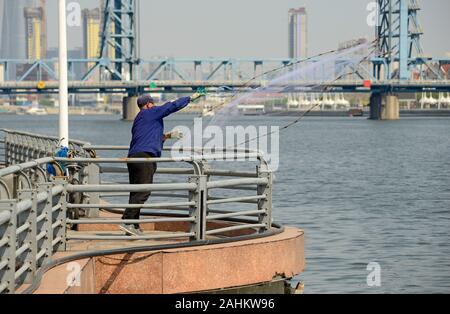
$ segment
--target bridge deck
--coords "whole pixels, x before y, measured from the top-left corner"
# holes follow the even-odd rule
[[[218,89],[222,92],[233,92],[237,90],[247,90],[267,86],[269,81],[254,81],[250,82],[233,80],[227,81],[187,81],[177,80],[175,81],[158,81],[156,88],[149,89],[152,81],[115,81],[93,82],[75,81],[69,82],[68,88],[71,93],[121,93],[126,94],[130,93],[157,92],[167,93],[182,92],[190,93],[200,87],[205,87],[214,89]],[[425,91],[450,92],[450,80],[428,80],[416,81],[401,80],[373,81],[371,88],[364,88],[364,80],[319,81],[295,81],[285,82],[279,86],[276,84],[269,84],[273,88],[285,88],[287,92],[297,92],[296,87],[301,92],[310,87],[312,92],[319,92],[323,91],[323,86],[330,87],[330,91],[351,92],[369,92],[373,91],[390,92],[420,92]],[[46,82],[45,88],[37,88],[37,82],[28,81],[30,82],[0,82],[0,94],[25,94],[37,92],[42,93],[58,93],[58,82]]]

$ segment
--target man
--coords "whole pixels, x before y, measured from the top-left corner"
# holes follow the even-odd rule
[[[204,93],[195,93],[194,96],[181,98],[173,102],[169,102],[161,106],[156,106],[153,98],[148,95],[144,95],[138,98],[137,103],[140,110],[134,121],[132,129],[132,138],[128,154],[128,158],[156,158],[161,157],[161,152],[163,147],[163,143],[166,139],[171,138],[171,134],[164,134],[164,124],[163,119],[171,114],[176,112],[182,109],[192,102],[204,96]],[[130,184],[149,184],[153,183],[153,177],[158,166],[154,163],[127,163]],[[131,192],[129,198],[129,204],[144,204],[148,199],[151,193],[149,192]],[[144,235],[138,224],[121,224],[119,228],[129,235]],[[141,208],[127,208],[123,214],[122,219],[128,219],[139,220]]]

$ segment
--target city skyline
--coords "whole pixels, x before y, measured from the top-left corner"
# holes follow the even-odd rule
[[[288,33],[286,25],[286,14],[291,7],[305,6],[309,16],[309,54],[312,55],[335,47],[341,42],[361,37],[374,38],[374,28],[367,25],[367,2],[352,0],[345,0],[338,4],[330,1],[299,1],[283,0],[275,2],[268,2],[258,6],[258,15],[252,15],[252,23],[246,23],[246,27],[242,27],[243,22],[252,14],[256,1],[249,0],[242,4],[234,0],[228,1],[226,7],[217,15],[214,5],[203,0],[194,0],[202,8],[201,12],[197,12],[181,1],[173,0],[162,1],[153,0],[149,1],[141,1],[141,56],[147,58],[154,56],[193,57],[288,57]],[[420,19],[425,33],[422,40],[426,55],[445,56],[450,50],[450,43],[437,39],[445,37],[445,30],[450,28],[450,22],[446,15],[450,8],[450,2],[442,0],[431,0],[421,4],[423,9],[420,13]],[[81,27],[69,27],[69,50],[83,46],[83,32]],[[51,49],[56,46],[56,27],[57,19],[48,19],[48,44]],[[99,7],[101,1],[91,1],[81,0],[77,1],[82,9]],[[47,2],[48,17],[56,15],[56,2]],[[207,38],[206,44],[198,45],[190,44],[195,40],[199,40],[203,37]],[[153,30],[153,25],[164,25],[164,33]],[[352,17],[344,23],[337,23],[346,14]],[[180,10],[169,10],[170,5],[176,5]],[[234,23],[230,23],[231,14],[235,14]],[[151,9],[158,6],[157,11]],[[163,22],[170,19],[171,23]],[[324,8],[324,3],[329,3]],[[250,35],[252,40],[247,40]],[[439,24],[434,22],[440,20]]]

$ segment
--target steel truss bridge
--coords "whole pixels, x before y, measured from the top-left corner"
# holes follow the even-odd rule
[[[377,81],[373,81],[370,88],[364,86],[364,83],[360,80],[342,80],[332,83],[325,81],[295,81],[278,86],[274,85],[266,87],[266,81],[256,81],[250,84],[243,81],[181,81],[158,81],[158,85],[155,89],[151,87],[152,81],[131,81],[125,82],[119,81],[91,82],[73,81],[69,83],[69,92],[74,94],[76,93],[91,94],[122,94],[135,95],[147,92],[160,93],[191,93],[201,87],[208,86],[208,89],[217,93],[229,93],[246,92],[258,89],[258,91],[270,93],[274,92],[279,93],[319,93],[328,92],[351,93],[409,93],[432,92],[450,92],[450,80],[403,81],[399,80]],[[0,94],[7,95],[34,94],[54,94],[58,93],[58,82],[48,82],[43,88],[39,88],[35,82],[8,82],[0,85]]]
[[[286,58],[258,59],[254,58],[242,59],[218,58],[162,58],[144,59],[139,56],[138,0],[105,0],[103,9],[102,28],[99,53],[98,58],[84,59],[68,59],[70,93],[126,93],[130,95],[150,90],[150,85],[155,92],[189,92],[198,87],[216,88],[225,92],[238,89],[254,88],[264,86],[269,77],[262,76],[248,84],[243,84],[255,76],[259,76],[269,70],[281,68],[298,61]],[[448,82],[448,67],[450,59],[430,57],[424,55],[420,40],[423,33],[418,17],[420,6],[418,0],[377,0],[379,11],[377,25],[375,29],[377,48],[371,59],[354,69],[354,75],[332,83],[321,81],[321,86],[310,89],[323,89],[324,84],[331,89],[347,92],[368,91],[361,88],[363,80],[371,80],[376,91],[398,92],[449,91]],[[57,93],[57,59],[24,60],[12,59],[0,59],[0,77],[3,73],[3,80],[0,84],[0,94]],[[286,87],[289,92],[315,85],[323,78],[319,77],[311,77],[309,82],[298,82],[298,87],[293,83]],[[11,77],[17,68],[21,69],[19,76]]]

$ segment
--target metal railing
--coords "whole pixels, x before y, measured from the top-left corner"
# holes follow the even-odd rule
[[[0,129],[0,132],[4,132],[4,139],[2,139],[4,146],[4,159],[7,166],[21,163],[46,157],[53,155],[60,145],[58,137],[40,135],[26,132],[4,129]],[[69,148],[75,151],[81,152],[86,154],[86,156],[90,156],[90,151],[82,148],[84,146],[89,144],[86,142],[74,140],[69,140]]]
[[[126,151],[124,146],[95,146],[79,141],[70,142],[72,149],[80,151],[77,158],[48,157],[57,147],[57,139],[28,133],[4,130],[7,161],[9,166],[0,170],[0,293],[14,293],[22,284],[30,282],[38,270],[51,260],[55,252],[66,250],[72,240],[103,240],[118,241],[176,239],[182,243],[198,242],[216,238],[231,238],[237,234],[263,234],[272,228],[272,176],[261,154],[240,149],[206,151],[194,148],[188,149],[189,155],[178,157],[144,158],[105,158],[96,156],[96,152]],[[83,225],[117,225],[123,223],[155,224],[162,223],[178,223],[181,230],[170,232],[146,233],[141,236],[129,236],[112,231],[108,234],[79,231]],[[126,163],[158,163],[157,176],[163,175],[163,179],[151,184],[128,184],[123,177],[127,172]],[[253,160],[257,162],[256,171],[240,171],[212,167],[211,162],[218,163],[223,160],[224,152],[229,157],[240,160]],[[130,192],[151,192],[151,203],[142,205],[130,204],[123,200]],[[53,177],[47,173],[46,166],[50,163],[59,163],[76,170],[63,176]],[[142,217],[138,220],[124,220],[117,216],[126,208],[142,208]],[[106,218],[99,211],[111,212]],[[17,161],[23,162],[19,164],[12,164]],[[82,211],[85,215],[78,215]]]
[[[24,283],[31,283],[38,268],[50,261],[54,252],[65,250],[66,222],[65,209],[64,205],[65,197],[65,182],[55,182],[40,185],[37,190],[22,190],[19,194],[17,199],[5,200],[0,200],[0,293],[12,293]]]
[[[0,169],[5,166],[6,166],[6,155],[5,140],[2,138],[0,138]]]

